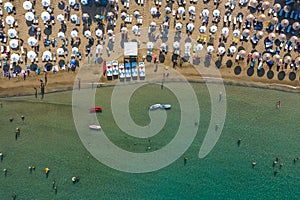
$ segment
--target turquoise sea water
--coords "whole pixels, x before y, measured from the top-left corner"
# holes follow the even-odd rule
[[[201,114],[198,134],[190,148],[183,154],[189,158],[185,166],[182,157],[167,167],[154,172],[142,174],[131,174],[117,171],[102,164],[91,156],[89,152],[84,148],[75,129],[72,117],[71,92],[48,94],[43,102],[36,100],[32,96],[3,99],[3,108],[0,108],[0,151],[4,153],[4,159],[0,163],[0,199],[10,199],[13,193],[17,193],[17,199],[195,199],[300,199],[300,161],[293,163],[294,158],[300,156],[300,128],[299,124],[300,112],[300,93],[291,93],[279,91],[245,87],[231,86],[226,86],[227,102],[227,115],[224,129],[220,138],[213,150],[205,159],[198,159],[198,153],[209,124],[210,116],[210,101],[208,92],[204,84],[192,84],[198,97]],[[171,102],[173,106],[168,113],[168,119],[163,131],[151,139],[151,145],[153,150],[161,148],[171,140],[178,125],[180,114],[179,105],[174,95],[166,89],[161,90],[159,85],[150,85],[142,88],[133,95],[130,104],[131,114],[136,123],[143,125],[149,123],[148,109],[147,105],[159,100]],[[126,136],[114,123],[110,109],[110,98],[112,87],[98,88],[96,102],[104,108],[104,112],[98,115],[100,123],[110,139],[119,146],[130,151],[145,152],[148,145],[148,139],[138,139]],[[15,127],[21,128],[21,137],[15,142]],[[71,178],[74,174],[80,176],[80,182],[72,184]],[[58,190],[56,195],[51,184],[51,180],[56,180]],[[277,156],[284,166],[272,165]],[[51,171],[47,179],[44,173],[44,167],[49,167]],[[280,109],[275,109],[275,104],[279,99],[283,103]],[[28,169],[29,165],[36,165],[36,170],[30,173]],[[242,139],[241,146],[236,145],[238,138]],[[4,168],[8,169],[7,177],[2,172]],[[24,123],[20,118],[21,114],[26,117]],[[251,164],[254,160],[258,164],[253,168]],[[274,169],[278,169],[279,173],[274,177]],[[14,117],[14,121],[10,124],[9,117]]]

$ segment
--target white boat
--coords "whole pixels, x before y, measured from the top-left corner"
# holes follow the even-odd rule
[[[161,108],[161,104],[153,104],[155,105],[151,105],[149,109],[152,110],[156,110]]]
[[[121,77],[122,79],[125,78],[125,74],[124,63],[120,63],[119,66],[120,79]]]
[[[144,62],[140,62],[139,65],[139,76],[141,77],[145,77],[145,66]]]
[[[111,67],[111,62],[106,62],[106,67],[107,69],[106,73],[108,77],[111,77],[113,74],[112,65]]]
[[[93,130],[101,130],[101,126],[99,125],[89,125],[89,128]]]
[[[171,105],[169,104],[161,104],[160,109],[166,109],[164,110],[169,109],[171,108]]]
[[[119,75],[119,71],[118,62],[117,60],[113,60],[112,63],[113,68],[112,66],[113,74],[114,76],[118,76]]]

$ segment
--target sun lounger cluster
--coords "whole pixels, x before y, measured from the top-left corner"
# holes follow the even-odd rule
[[[138,78],[143,79],[145,78],[145,63],[143,62],[138,62],[140,63],[134,62],[130,62],[120,63],[119,64],[117,60],[113,60],[112,62],[107,61],[105,65],[106,65],[105,70],[106,75],[108,79],[109,80],[116,79],[116,78],[129,80],[132,78],[133,80],[137,80]]]

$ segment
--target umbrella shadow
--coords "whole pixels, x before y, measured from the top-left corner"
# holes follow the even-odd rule
[[[36,31],[31,28],[29,28],[28,33],[28,35],[33,36],[35,36],[36,32]]]
[[[219,68],[222,66],[223,56],[219,58],[215,63],[216,67]]]
[[[254,72],[254,69],[251,67],[250,66],[247,70],[247,75],[249,76],[253,76]]]
[[[160,53],[159,56],[159,61],[160,63],[164,63],[165,59],[165,57],[163,53]]]
[[[65,8],[65,4],[62,0],[59,4],[58,2],[58,7],[60,10],[64,10]]]
[[[285,76],[286,75],[284,71],[282,71],[278,73],[278,80],[284,80]]]
[[[205,67],[209,67],[211,64],[212,56],[208,55],[205,56],[204,65]]]
[[[50,25],[48,25],[48,27],[44,29],[44,34],[48,36],[50,36],[52,33],[52,26]]]
[[[31,26],[33,23],[34,22],[30,21],[26,20],[26,24],[27,26]]]
[[[267,75],[268,79],[272,79],[274,76],[274,72],[271,70],[270,69],[267,73]]]
[[[231,68],[233,64],[232,60],[227,60],[226,65],[227,68]]]
[[[265,71],[262,67],[260,70],[257,70],[257,76],[259,77],[263,77],[265,73]]]
[[[296,79],[296,73],[294,72],[290,72],[289,74],[289,78],[292,82],[293,81]]]
[[[235,75],[237,75],[241,74],[242,68],[240,66],[236,66],[234,70]]]

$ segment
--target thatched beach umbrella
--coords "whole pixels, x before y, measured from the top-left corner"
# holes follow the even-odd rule
[[[278,3],[276,3],[273,8],[273,9],[275,12],[279,12],[281,9],[281,5]]]
[[[280,55],[276,54],[273,56],[274,63],[275,62],[279,62],[281,58]]]
[[[151,15],[156,15],[157,13],[157,8],[156,7],[152,7],[150,11]]]
[[[235,53],[237,49],[236,48],[236,47],[232,45],[232,46],[229,47],[230,54],[231,53]]]
[[[276,37],[275,33],[271,33],[268,35],[268,39],[271,41],[273,41],[277,38]]]
[[[262,39],[264,36],[264,35],[263,31],[258,31],[256,34],[256,35],[258,39]]]
[[[291,61],[292,60],[290,56],[285,56],[284,59],[284,63],[289,64]]]
[[[229,34],[229,28],[228,27],[224,27],[223,29],[222,27],[222,34],[227,35]]]
[[[272,19],[271,17],[270,23],[274,25],[276,25],[278,22],[278,18],[277,17],[273,17]]]
[[[17,29],[11,29],[13,28],[7,30],[9,31],[7,32],[9,37],[11,38],[15,38],[18,34],[16,30]]]
[[[266,1],[265,0],[262,4],[262,8],[265,10],[269,8],[270,6],[270,2]]]
[[[29,37],[27,40],[28,44],[31,46],[35,46],[37,43],[38,42],[36,38],[32,37]]]
[[[176,23],[175,27],[177,30],[181,30],[182,28],[182,24],[183,23],[180,22]]]
[[[295,64],[298,65],[300,65],[300,57],[297,57],[295,60]]]
[[[70,34],[71,36],[71,38],[77,38],[78,36],[78,32],[76,30],[72,30]]]
[[[218,29],[217,26],[214,25],[210,27],[210,32],[212,33],[216,33],[217,29]]]
[[[194,29],[194,24],[193,23],[189,23],[186,28],[188,29],[186,30],[193,31]]]
[[[11,48],[15,49],[16,48],[18,47],[18,40],[17,39],[13,39],[11,40],[10,40],[9,44]]]
[[[84,30],[84,36],[88,38],[89,37],[91,36],[91,31],[90,30],[86,30],[85,32]]]
[[[137,10],[135,10],[133,14],[135,18],[138,18],[140,16],[140,12]]]
[[[28,21],[33,21],[34,19],[34,14],[31,12],[27,12],[25,15],[25,19]]]
[[[285,29],[289,24],[289,20],[287,19],[283,19],[281,22],[281,27],[282,25]]]
[[[195,8],[194,6],[190,6],[188,9],[188,12],[191,14],[195,14],[196,9]]]
[[[291,42],[295,44],[298,42],[298,37],[296,36],[292,36],[290,39]]]
[[[8,25],[12,25],[15,21],[14,17],[10,15],[8,16],[7,16],[5,20]]]
[[[250,0],[249,5],[251,7],[256,8],[258,4],[258,1],[256,0]]]
[[[201,34],[202,33],[205,33],[206,31],[206,26],[200,26],[199,30]]]
[[[29,60],[33,61],[37,56],[36,52],[31,50],[32,51],[28,51],[27,54],[27,56]]]
[[[103,33],[101,29],[97,29],[95,32],[95,34],[97,37],[101,37]],[[138,26],[134,25],[132,28],[136,27],[137,28],[136,31],[137,33],[138,29]]]
[[[29,1],[24,1],[23,4],[23,8],[26,10],[30,10],[32,7],[32,3]]]
[[[216,17],[220,16],[220,11],[216,9],[214,10],[213,11],[213,16]]]
[[[45,7],[49,7],[51,2],[49,1],[51,0],[42,0],[42,5]]]
[[[212,53],[214,51],[214,47],[211,45],[207,47],[207,51],[208,53]]]
[[[65,37],[65,36],[64,32],[59,32],[58,35],[59,40],[60,39],[64,39]]]
[[[260,56],[259,52],[254,52],[252,55],[253,60],[254,59],[258,59]]]
[[[263,60],[268,61],[271,59],[271,54],[269,53],[264,53],[263,56]]]
[[[240,49],[239,54],[241,58],[245,58],[246,56],[246,51],[245,50],[241,50]]]
[[[9,12],[12,12],[13,11],[13,7],[12,3],[8,2],[7,1],[4,5],[4,9]]]
[[[282,34],[279,35],[278,38],[279,41],[282,42],[286,41],[286,35],[282,33]]]
[[[293,29],[295,30],[299,30],[300,29],[300,25],[299,22],[294,22],[292,26]]]
[[[251,14],[249,14],[246,18],[247,21],[250,22],[254,22],[252,21],[256,18]]]
[[[220,54],[224,54],[226,51],[226,49],[222,46],[218,48],[219,55]]]
[[[243,30],[242,34],[244,37],[248,37],[250,34],[251,33],[249,29],[244,29],[246,30]]]
[[[41,13],[41,17],[43,21],[49,21],[50,20],[50,16],[49,12],[45,11]]]
[[[286,5],[285,5],[283,9],[284,9],[285,12],[290,12],[291,8],[290,6]]]
[[[177,11],[178,11],[178,14],[184,14],[185,12],[185,8],[183,7],[179,7]]]
[[[12,53],[14,54],[11,54],[10,59],[13,63],[14,61],[14,63],[19,61],[20,57],[20,55],[16,53]]]
[[[63,56],[64,54],[64,49],[63,48],[59,48],[57,49],[57,53],[59,56]]]
[[[203,8],[202,14],[205,18],[206,17],[209,15],[209,11],[206,7],[204,10]]]
[[[237,29],[236,28],[233,32],[233,36],[238,37],[240,35],[240,31]]]
[[[260,22],[264,22],[266,19],[266,15],[262,14],[259,15],[257,20]]]
[[[165,13],[168,14],[170,14],[172,11],[170,7],[166,7],[165,9]]]
[[[60,22],[64,21],[64,15],[63,14],[59,14],[58,16],[57,14],[57,20]]]

